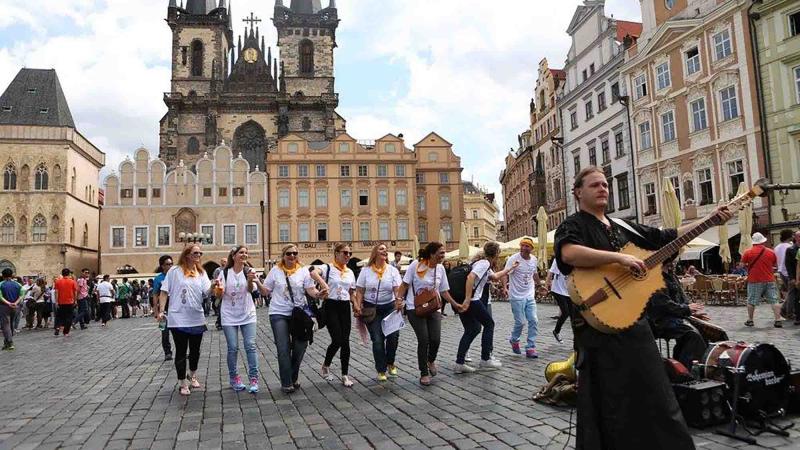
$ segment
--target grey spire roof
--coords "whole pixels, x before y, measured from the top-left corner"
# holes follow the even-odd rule
[[[188,13],[198,15],[203,15],[207,14],[217,8],[217,2],[214,0],[189,0],[185,8]]]
[[[55,70],[29,69],[21,69],[14,79],[0,98],[0,124],[68,127],[75,128],[74,122]]]
[[[314,14],[322,9],[320,0],[292,0],[290,9],[295,13],[304,14]]]

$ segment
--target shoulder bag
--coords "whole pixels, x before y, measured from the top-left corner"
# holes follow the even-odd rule
[[[441,309],[441,300],[436,283],[438,271],[438,265],[433,267],[434,273],[433,288],[422,289],[418,294],[414,288],[414,278],[416,274],[412,274],[412,290],[414,293],[414,297],[415,313],[417,317],[428,317]]]
[[[296,306],[294,306],[294,301],[293,290],[288,275],[285,276],[290,298],[292,302],[293,306],[290,323],[290,333],[293,338],[302,341],[308,341],[310,345],[312,342],[313,344],[314,322],[304,308]]]
[[[363,301],[362,303],[361,320],[366,324],[370,324],[376,319],[377,315],[377,307],[380,291],[380,287],[382,280],[380,277],[376,289],[375,300],[374,304]],[[365,295],[366,293],[366,287],[365,289]]]

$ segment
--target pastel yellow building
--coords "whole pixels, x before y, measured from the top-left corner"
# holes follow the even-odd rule
[[[498,207],[495,201],[495,194],[486,192],[482,189],[470,181],[463,182],[464,188],[464,201],[465,223],[468,236],[468,241],[470,246],[481,247],[488,241],[498,241]]]

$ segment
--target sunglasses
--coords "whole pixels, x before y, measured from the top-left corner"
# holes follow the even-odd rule
[[[191,255],[194,256],[203,256],[203,252],[192,252]]]
[[[352,254],[352,252],[346,251],[342,251],[339,253],[343,254],[347,256],[351,256]]]
[[[283,255],[288,256],[297,256],[299,253],[295,251],[296,252],[287,252]]]
[[[167,262],[169,263],[164,263],[165,266],[172,266],[173,264],[173,262]]]

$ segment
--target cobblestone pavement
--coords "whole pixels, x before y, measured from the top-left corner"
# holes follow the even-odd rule
[[[503,361],[502,370],[455,376],[451,370],[462,326],[452,315],[444,320],[439,373],[433,386],[424,388],[418,384],[414,332],[408,327],[401,332],[398,360],[400,377],[383,384],[374,381],[370,348],[361,344],[354,330],[351,372],[358,382],[351,390],[317,375],[329,338],[324,329],[307,352],[300,378],[303,387],[290,397],[281,393],[277,379],[277,363],[266,310],[259,310],[258,346],[262,387],[260,394],[234,393],[228,386],[223,333],[212,330],[204,336],[199,374],[206,387],[187,399],[178,395],[172,362],[163,362],[159,333],[152,319],[115,320],[109,330],[93,324],[88,331],[76,330],[70,338],[54,337],[47,331],[23,331],[16,339],[17,351],[0,353],[0,387],[3,393],[0,408],[0,448],[172,449],[305,448],[506,448],[565,448],[570,430],[571,411],[537,404],[531,400],[532,393],[544,383],[543,370],[548,361],[566,359],[572,345],[567,324],[564,344],[557,343],[551,333],[557,309],[550,305],[540,305],[539,361],[513,355],[506,340],[512,321],[509,305],[500,303],[493,305],[498,327],[495,338],[495,356]],[[796,342],[800,327],[773,328],[766,306],[757,309],[756,329],[743,327],[745,308],[709,308],[714,320],[727,328],[732,339],[775,343],[790,360],[800,361]],[[742,443],[715,434],[710,430],[693,430],[698,449],[745,448]],[[800,448],[800,430],[792,430],[790,439],[766,435],[758,439],[765,448]],[[478,355],[479,339],[474,343],[472,355]],[[340,370],[336,360],[331,372]],[[240,354],[240,368],[245,358]]]

